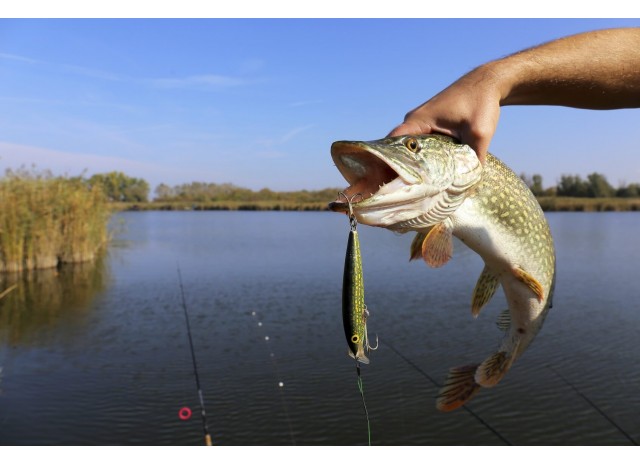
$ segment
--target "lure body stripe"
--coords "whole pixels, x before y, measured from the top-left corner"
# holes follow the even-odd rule
[[[364,300],[364,287],[361,256],[358,234],[353,226],[349,233],[344,269],[342,302],[343,324],[348,345],[350,350],[349,355],[358,361],[364,363],[370,363],[363,350],[367,347],[366,334],[366,308]]]

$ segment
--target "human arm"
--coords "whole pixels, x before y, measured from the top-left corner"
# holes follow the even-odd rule
[[[483,65],[475,69],[423,104],[407,114],[403,123],[390,132],[389,136],[438,132],[452,136],[473,147],[482,162],[497,127],[501,106],[512,105],[559,105],[579,108],[598,109],[608,109],[640,107],[640,28],[623,28],[594,31],[567,37],[538,46]]]

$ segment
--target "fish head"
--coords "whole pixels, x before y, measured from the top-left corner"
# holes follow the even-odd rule
[[[437,224],[454,211],[482,176],[482,167],[473,149],[447,136],[431,134],[429,135],[392,137],[367,142],[357,141],[337,141],[331,145],[331,154],[335,165],[350,185],[337,200],[328,205],[332,211],[347,212],[350,204],[359,223],[403,231]]]

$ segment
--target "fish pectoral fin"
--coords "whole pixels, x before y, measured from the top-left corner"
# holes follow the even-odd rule
[[[420,231],[421,232],[417,232],[412,242],[410,249],[410,261],[417,259],[422,257],[422,246],[427,236],[428,231],[424,232]]]
[[[511,269],[515,277],[529,287],[533,291],[537,298],[539,302],[542,302],[544,298],[544,289],[537,279],[527,272],[518,266]]]
[[[477,392],[481,386],[475,382],[474,376],[478,366],[476,365],[470,365],[468,366],[458,367],[450,369],[446,382],[439,392],[436,402],[437,409],[444,412],[448,412],[456,409],[460,407],[470,400]]]
[[[491,272],[486,265],[485,265],[473,291],[472,302],[472,315],[477,318],[482,308],[488,303],[495,293],[498,287],[499,283],[498,277]]]
[[[475,380],[481,387],[493,387],[502,379],[509,369],[512,362],[512,357],[506,352],[502,351],[494,354],[481,363],[475,373]]]
[[[425,262],[430,266],[436,268],[442,266],[449,261],[452,256],[453,252],[452,225],[450,219],[446,220],[436,225],[427,233],[422,245],[422,256]]]
[[[511,323],[511,318],[510,311],[511,310],[507,309],[500,313],[497,319],[496,324],[499,329],[505,332],[509,330]]]

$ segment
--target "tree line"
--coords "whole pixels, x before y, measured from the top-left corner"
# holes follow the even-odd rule
[[[226,183],[219,184],[215,183],[193,182],[178,185],[171,187],[165,184],[160,184],[155,190],[155,201],[160,202],[217,202],[224,201],[255,202],[259,201],[278,202],[305,203],[328,202],[335,198],[339,190],[338,188],[329,188],[318,190],[307,190],[283,192],[276,191],[266,188],[256,191]]]
[[[190,182],[172,186],[162,183],[154,189],[154,201],[167,203],[176,202],[286,202],[302,204],[328,202],[334,199],[340,189],[332,188],[281,192],[265,188],[256,191],[229,183]],[[584,179],[578,175],[562,175],[556,186],[544,188],[542,175],[538,174],[530,176],[524,173],[519,176],[537,197],[572,197],[595,198],[640,198],[640,183],[623,184],[616,188],[611,185],[603,174],[594,172]],[[110,202],[149,202],[150,186],[146,180],[129,176],[122,172],[113,171],[106,173],[96,174],[88,178],[76,177],[90,188],[99,187]],[[6,176],[51,177],[49,172],[36,173],[24,169],[13,172],[9,169]]]
[[[329,188],[317,190],[277,191],[265,188],[256,191],[229,183],[193,182],[170,186],[164,182],[154,189],[154,202],[223,202],[227,201],[254,202],[258,201],[303,203],[328,202],[336,197],[339,188]],[[550,196],[588,198],[640,198],[640,183],[623,184],[616,188],[609,183],[605,175],[595,172],[590,174],[584,179],[579,175],[561,175],[557,185],[545,188],[541,174],[528,175],[523,173],[520,177],[537,197]],[[129,177],[120,172],[93,175],[88,181],[90,185],[100,184],[110,200],[124,202],[147,202],[150,191],[148,183],[142,179]]]
[[[562,175],[557,185],[544,189],[543,184],[542,175],[536,174],[529,176],[523,173],[520,177],[531,190],[536,197],[551,196],[592,198],[609,198],[613,197],[628,198],[633,198],[640,197],[640,183],[623,184],[616,188],[611,185],[603,174],[594,172],[585,179],[578,175]]]

